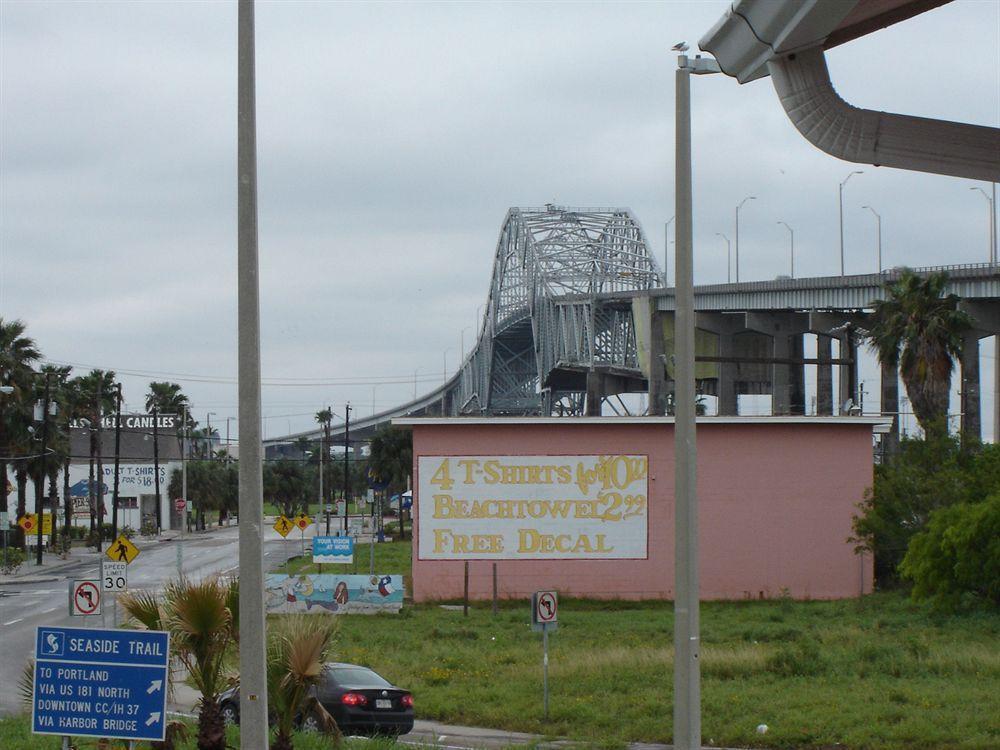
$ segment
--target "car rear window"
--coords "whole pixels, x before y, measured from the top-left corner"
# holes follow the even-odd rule
[[[359,667],[334,667],[329,670],[329,677],[339,685],[354,688],[379,688],[392,687],[390,683],[370,669]]]

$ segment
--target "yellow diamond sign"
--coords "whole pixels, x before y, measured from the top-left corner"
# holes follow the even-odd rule
[[[112,561],[130,563],[139,555],[140,551],[132,542],[123,535],[121,535],[107,547],[106,554]]]
[[[37,522],[38,518],[36,514],[32,513],[28,513],[19,518],[18,525],[28,534],[37,534]],[[52,513],[45,513],[42,517],[42,531],[43,535],[51,535],[52,531]]]
[[[288,533],[292,530],[293,525],[284,514],[278,516],[273,526],[274,529],[283,537],[287,537]]]
[[[305,513],[300,513],[296,518],[295,524],[303,531],[310,526],[313,522],[311,518]]]

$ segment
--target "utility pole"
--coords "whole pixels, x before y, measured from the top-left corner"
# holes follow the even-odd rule
[[[120,448],[121,424],[122,387],[120,382],[116,384],[116,411],[115,434],[115,455],[113,489],[112,508],[112,539],[117,539],[118,535],[119,486]]]
[[[257,199],[254,8],[254,0],[239,0],[238,14],[238,373],[240,442],[239,483],[239,558],[241,593],[239,600],[241,632],[240,645],[240,747],[244,750],[260,750],[268,745],[268,695],[266,679],[266,656],[262,525],[263,510],[261,415],[260,331]]]
[[[46,464],[48,445],[47,447],[48,433],[48,415],[50,399],[50,373],[46,372],[44,394],[41,416],[42,422],[42,446],[39,461],[38,477],[35,488],[36,494],[36,522],[37,526],[36,551],[36,564],[42,566],[43,522],[44,517],[43,504]],[[6,481],[5,477],[0,479]]]
[[[160,503],[159,457],[158,450],[158,408],[154,405],[153,412],[154,463],[154,484],[156,511],[156,521],[157,533],[159,534],[161,530],[160,515],[159,511]]]
[[[318,500],[320,507],[326,518],[326,533],[329,534],[329,514],[326,510],[324,501],[323,484],[323,454],[325,450],[325,438],[321,427],[320,442],[320,447],[318,461],[319,478],[318,479]]]
[[[347,403],[345,413],[345,440],[344,444],[345,448],[344,457],[344,493],[345,511],[343,524],[343,528],[346,537],[348,529],[348,521],[350,496],[349,459],[350,443],[349,434],[351,405]]]
[[[102,550],[104,506],[103,459],[103,438],[102,434],[103,420],[102,385],[104,373],[100,370],[101,378],[97,380],[96,394],[97,400],[96,404],[97,438],[96,444],[97,448],[96,460],[97,470],[97,492],[96,501],[97,523],[97,543],[96,550],[99,554]]]
[[[187,530],[187,505],[188,497],[187,478],[186,457],[188,437],[188,419],[189,413],[188,408],[185,404],[182,416],[183,420],[181,428],[182,432],[181,449],[182,475],[182,483],[181,496],[184,503],[181,513],[180,535],[178,540],[177,555],[177,571],[179,579],[183,577],[184,546],[184,537]]]

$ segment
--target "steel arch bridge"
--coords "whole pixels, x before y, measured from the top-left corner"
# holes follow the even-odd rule
[[[486,311],[475,347],[466,357],[456,377],[446,385],[441,408],[444,414],[513,415],[583,414],[589,373],[602,372],[622,379],[625,390],[642,390],[645,382],[640,370],[630,297],[664,285],[639,222],[628,208],[568,208],[549,204],[543,208],[511,208],[505,217],[497,244]],[[598,301],[598,296],[624,292],[622,301]]]

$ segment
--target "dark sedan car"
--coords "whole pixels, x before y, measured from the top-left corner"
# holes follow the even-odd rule
[[[410,692],[393,685],[372,670],[362,666],[343,663],[328,663],[321,682],[315,693],[323,707],[332,715],[341,731],[346,735],[401,735],[412,731],[414,721],[413,698]],[[239,687],[224,692],[220,697],[220,709],[227,723],[239,723]],[[315,716],[305,715],[298,722],[303,729],[318,729],[318,722]]]

